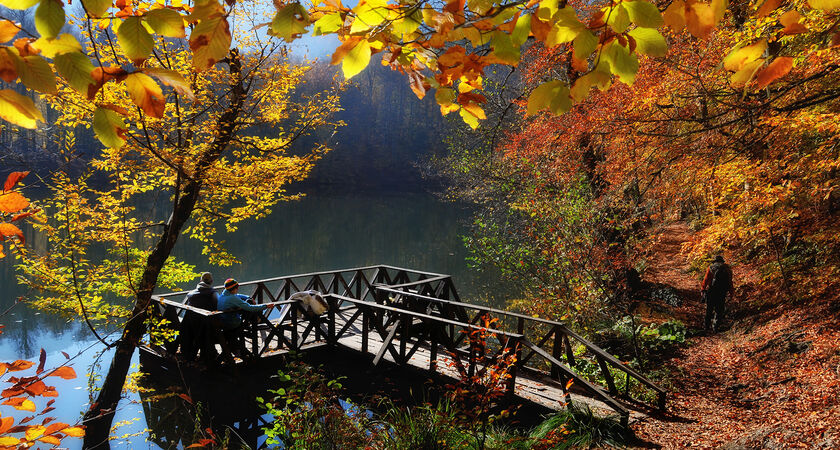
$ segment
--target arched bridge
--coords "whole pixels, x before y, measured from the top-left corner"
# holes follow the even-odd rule
[[[240,292],[249,295],[258,303],[276,305],[269,317],[257,314],[241,328],[233,342],[228,342],[218,332],[216,345],[231,363],[240,364],[319,346],[332,346],[369,355],[372,365],[379,365],[384,360],[400,365],[408,365],[455,378],[482,377],[503,372],[502,387],[507,393],[556,409],[576,398],[616,412],[626,423],[632,408],[640,403],[664,408],[665,390],[559,322],[461,302],[451,276],[381,265],[343,270],[295,275],[240,283]],[[218,311],[207,311],[182,304],[186,291],[153,296],[155,311],[168,327],[175,329],[186,311],[192,311],[212,324]],[[312,318],[297,301],[287,299],[294,293],[312,289],[322,292],[329,305],[327,312]],[[173,358],[172,342],[159,345],[148,343],[140,349],[149,356]]]

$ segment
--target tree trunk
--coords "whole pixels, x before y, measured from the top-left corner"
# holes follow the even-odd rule
[[[134,351],[146,330],[145,325],[152,294],[157,282],[158,277],[176,243],[181,230],[191,215],[198,201],[207,171],[221,156],[236,133],[236,119],[241,113],[246,91],[241,75],[241,63],[237,49],[231,49],[228,60],[230,71],[234,78],[231,88],[231,102],[218,120],[218,134],[206,152],[198,158],[193,176],[185,185],[181,197],[176,199],[171,216],[165,227],[157,244],[148,257],[131,317],[125,326],[121,339],[117,343],[116,352],[96,401],[91,404],[84,417],[84,422],[87,427],[83,445],[85,449],[92,448],[110,448],[109,441],[110,429]]]

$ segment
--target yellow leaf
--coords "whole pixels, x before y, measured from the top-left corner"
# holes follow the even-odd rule
[[[651,3],[645,0],[633,0],[635,1],[624,2],[623,4],[627,10],[631,21],[640,27],[653,28],[657,28],[663,25],[663,19],[661,14],[657,7]]]
[[[54,72],[45,59],[39,55],[30,55],[16,60],[18,74],[24,85],[36,91],[43,93],[53,93],[57,91]]]
[[[88,95],[89,87],[95,84],[92,74],[94,67],[86,55],[80,52],[70,52],[56,55],[54,59],[54,65],[56,70],[72,88],[85,95]]]
[[[369,63],[371,55],[370,45],[367,40],[361,40],[358,44],[351,49],[342,60],[342,68],[345,78],[349,79],[361,72]]]
[[[72,34],[64,33],[55,38],[40,38],[31,44],[31,46],[41,51],[42,55],[49,58],[54,58],[56,55],[71,52],[80,52],[83,50],[81,44]]]
[[[20,439],[15,437],[9,436],[3,436],[1,437],[0,438],[0,446],[7,447],[11,447],[13,448],[17,446],[21,441]]]
[[[0,90],[0,117],[9,122],[24,128],[34,129],[39,121],[44,122],[44,117],[36,107],[31,99],[23,96],[12,90],[8,89]]]
[[[749,83],[753,78],[759,68],[763,65],[764,61],[762,58],[758,60],[747,63],[731,77],[730,82],[733,87],[742,87]]]
[[[735,50],[725,57],[723,61],[724,68],[733,72],[738,71],[747,64],[763,56],[764,53],[767,48],[767,39],[762,39],[750,45],[745,46]]]
[[[350,33],[358,33],[370,29],[379,25],[383,22],[388,19],[389,11],[387,8],[387,0],[362,0],[354,9],[356,17],[353,22],[350,29]]]
[[[190,85],[179,72],[172,70],[157,68],[145,68],[144,72],[156,78],[164,84],[173,88],[177,93],[186,97],[191,100],[195,100],[194,94]]]
[[[63,3],[59,0],[42,0],[35,12],[35,25],[37,30],[41,36],[50,38],[54,37],[58,34],[65,23],[65,12],[63,7]]]
[[[115,112],[106,108],[98,107],[94,113],[93,124],[94,131],[98,139],[108,148],[118,148],[122,146],[126,139],[124,135],[127,129],[123,121],[122,116]]]
[[[28,428],[25,432],[25,438],[30,441],[34,441],[43,434],[46,429],[43,425],[36,425]]]
[[[69,427],[62,430],[60,431],[62,432],[69,436],[74,437],[82,437],[86,434],[85,433],[84,429],[80,427]]]
[[[107,11],[112,5],[112,0],[82,0],[82,4],[83,4],[88,14],[93,17],[100,17],[104,16]]]
[[[132,73],[126,77],[125,83],[130,97],[133,103],[139,107],[146,115],[156,118],[162,118],[165,107],[165,99],[159,85],[150,77],[142,73]]]
[[[154,42],[152,37],[146,29],[139,17],[128,17],[119,27],[116,33],[119,44],[125,54],[135,65],[139,65],[149,57],[154,47]]]
[[[152,10],[146,13],[145,18],[146,23],[158,34],[162,36],[177,38],[185,38],[185,29],[183,17],[177,11],[167,8],[161,8]]]
[[[808,3],[811,8],[816,9],[822,10],[828,12],[840,9],[840,0],[808,0]]]
[[[39,2],[39,0],[0,0],[0,5],[4,6],[11,9],[21,10],[25,10],[30,8]]]
[[[232,39],[231,36],[228,23],[225,17],[221,16],[200,21],[193,30],[190,37],[190,47],[193,52],[193,66],[199,70],[203,70],[212,66],[228,55]]]
[[[543,83],[534,90],[529,97],[527,104],[527,115],[535,115],[539,110],[548,109],[553,113],[559,115],[571,109],[572,103],[569,96],[570,91],[564,82],[557,80],[554,80]]]
[[[16,408],[14,409],[35,412],[36,410],[36,405],[31,400],[27,399],[20,404],[13,407]]]
[[[270,29],[272,34],[290,42],[299,37],[304,33],[309,25],[309,17],[305,8],[299,3],[289,3],[279,9],[271,23]]]

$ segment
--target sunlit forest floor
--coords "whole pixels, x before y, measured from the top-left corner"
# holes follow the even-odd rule
[[[681,244],[690,238],[691,230],[681,224],[665,228],[658,246],[649,259],[647,282],[671,285],[685,301],[682,306],[670,309],[667,313],[682,320],[697,333],[687,346],[665,364],[665,382],[670,392],[667,415],[647,418],[633,425],[635,433],[642,440],[668,448],[698,447],[705,448],[840,448],[840,324],[837,319],[840,309],[836,298],[797,302],[757,289],[757,275],[750,266],[734,265],[736,288],[735,299],[727,305],[728,321],[723,332],[707,336],[700,332],[705,306],[699,302],[698,280],[690,273],[681,252]]]

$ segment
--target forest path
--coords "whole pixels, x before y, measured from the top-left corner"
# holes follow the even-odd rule
[[[699,274],[688,272],[689,263],[681,247],[693,238],[693,233],[683,222],[662,227],[658,243],[650,251],[644,280],[657,286],[666,285],[676,290],[683,302],[680,306],[670,308],[663,317],[680,319],[697,333],[676,356],[663,362],[658,370],[662,384],[669,392],[667,413],[644,418],[632,426],[638,437],[656,447],[671,448],[840,448],[840,341],[836,302],[826,301],[806,303],[794,306],[790,300],[770,301],[753,275],[756,270],[748,265],[733,264],[736,289],[735,299],[727,304],[729,329],[716,334],[706,335],[700,332],[705,306],[699,302]]]

